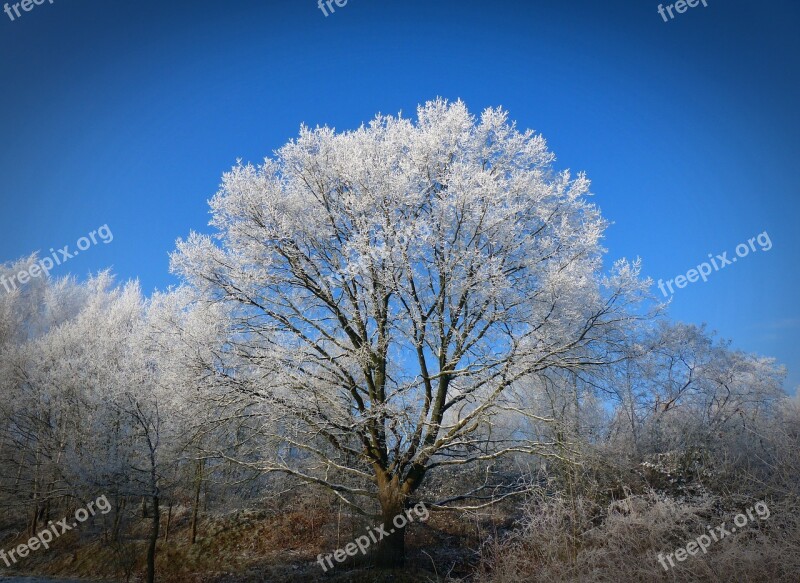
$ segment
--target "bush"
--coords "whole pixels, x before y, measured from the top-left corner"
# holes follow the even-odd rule
[[[771,515],[764,520],[756,519],[734,533],[710,545],[707,553],[689,557],[666,571],[657,558],[661,552],[665,556],[706,533],[708,526],[733,525],[733,516],[752,506],[755,502],[737,507],[726,506],[720,498],[708,496],[684,502],[653,492],[641,496],[631,495],[603,507],[585,498],[569,499],[561,497],[533,500],[527,507],[522,525],[505,541],[489,541],[482,551],[483,563],[478,579],[479,583],[516,583],[522,580],[533,583],[576,582],[588,583],[681,581],[690,582],[733,581],[796,581],[800,570],[800,540],[797,507],[786,503],[768,506]]]

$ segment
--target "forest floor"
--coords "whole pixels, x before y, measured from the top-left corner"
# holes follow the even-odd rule
[[[367,525],[349,517],[345,518],[329,509],[296,502],[292,507],[231,512],[225,515],[207,516],[200,520],[196,543],[191,545],[190,513],[187,508],[174,508],[168,539],[163,526],[157,553],[157,581],[167,583],[300,583],[322,581],[333,583],[409,583],[445,581],[447,576],[466,577],[475,569],[479,540],[499,534],[500,523],[509,524],[494,517],[484,517],[480,520],[450,513],[432,513],[426,523],[413,523],[406,532],[407,567],[400,571],[379,571],[363,568],[347,569],[340,564],[324,573],[317,561],[318,555],[332,553],[365,533]],[[143,580],[145,549],[149,519],[143,519],[129,529],[130,537],[122,543],[108,544],[99,539],[91,540],[87,535],[61,538],[47,551],[33,554],[11,574],[100,580],[110,582]],[[64,579],[29,580],[0,578],[0,583],[61,583]],[[17,541],[6,541],[5,548],[12,548]]]

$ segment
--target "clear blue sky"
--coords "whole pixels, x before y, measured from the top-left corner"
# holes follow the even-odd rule
[[[775,356],[790,368],[789,389],[800,384],[800,316],[796,303],[800,249],[798,188],[800,73],[800,4],[795,0],[710,0],[664,23],[653,0],[501,0],[479,2],[471,0],[353,0],[326,18],[313,0],[161,0],[53,0],[12,21],[0,11],[0,117],[4,133],[0,148],[0,262],[65,245],[107,222],[115,237],[111,244],[93,247],[52,273],[85,275],[109,265],[121,279],[139,278],[146,292],[176,283],[168,271],[168,257],[176,238],[194,230],[208,231],[207,200],[237,158],[257,162],[295,135],[301,122],[352,129],[378,112],[413,114],[417,103],[436,97],[462,98],[475,113],[489,105],[503,105],[520,124],[543,133],[558,157],[558,167],[588,172],[596,201],[612,224],[606,240],[610,258],[641,256],[647,276],[669,280],[707,259],[767,230],[774,246],[768,253],[760,251],[674,294],[671,317],[688,322],[704,322],[743,349]]]

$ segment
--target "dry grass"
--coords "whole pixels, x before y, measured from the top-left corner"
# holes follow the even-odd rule
[[[672,553],[706,532],[707,527],[726,523],[731,526],[735,515],[754,503],[723,509],[720,500],[709,497],[681,503],[652,493],[644,496],[630,495],[620,501],[601,507],[585,499],[570,500],[562,498],[536,500],[528,509],[522,528],[505,541],[488,543],[483,550],[484,561],[479,578],[480,583],[557,582],[601,583],[678,581],[685,582],[797,582],[800,575],[800,536],[798,507],[785,503],[771,507],[769,519],[752,521],[739,531],[711,545],[706,555],[691,556],[666,572],[659,562],[658,553]]]

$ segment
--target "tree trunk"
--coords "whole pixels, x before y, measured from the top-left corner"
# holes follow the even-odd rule
[[[389,569],[402,568],[405,563],[405,527],[399,529],[393,526],[390,518],[387,522],[384,518],[384,527],[386,532],[390,533],[388,537],[384,537],[379,543],[375,555],[375,566],[382,569]],[[392,517],[398,515],[393,513]],[[399,513],[402,514],[402,508]]]
[[[32,537],[35,535],[37,526],[38,524],[39,508],[37,503],[34,498],[34,501],[30,520],[28,524],[28,535]]]
[[[198,460],[193,506],[191,524],[191,544],[195,544],[196,540],[198,515],[203,473],[204,460]]]
[[[24,455],[22,455],[18,466],[18,470],[15,482],[12,491],[13,494],[16,495],[19,493],[22,474],[23,469],[24,465]]]
[[[375,566],[382,569],[403,568],[405,561],[405,524],[406,518],[404,514],[406,500],[396,476],[391,481],[379,480],[379,491],[378,495],[381,508],[383,530],[388,534],[378,544],[374,554]],[[403,525],[399,528],[393,521],[399,516],[403,519],[397,518],[397,523]]]
[[[156,447],[150,442],[150,473],[153,511],[151,532],[147,552],[147,566],[146,583],[154,583],[155,579],[155,559],[159,534],[160,522],[160,490],[158,484],[156,457]]]
[[[156,547],[159,534],[160,518],[159,497],[157,494],[152,497],[153,511],[152,524],[147,553],[147,574],[146,579],[147,583],[154,583],[155,579],[155,563]]]
[[[165,543],[169,541],[169,538],[171,522],[173,506],[173,504],[171,501],[168,506],[168,513],[165,528],[164,541]]]
[[[127,498],[122,496],[121,500],[118,496],[116,497],[115,512],[113,522],[111,538],[115,542],[119,540],[120,531],[122,523],[123,514],[127,504]]]
[[[31,537],[35,536],[38,523],[40,510],[39,501],[39,472],[41,460],[41,444],[38,444],[37,447],[35,459],[36,460],[32,488],[32,494],[31,498],[33,503],[31,518],[30,522],[28,526],[28,531]]]

